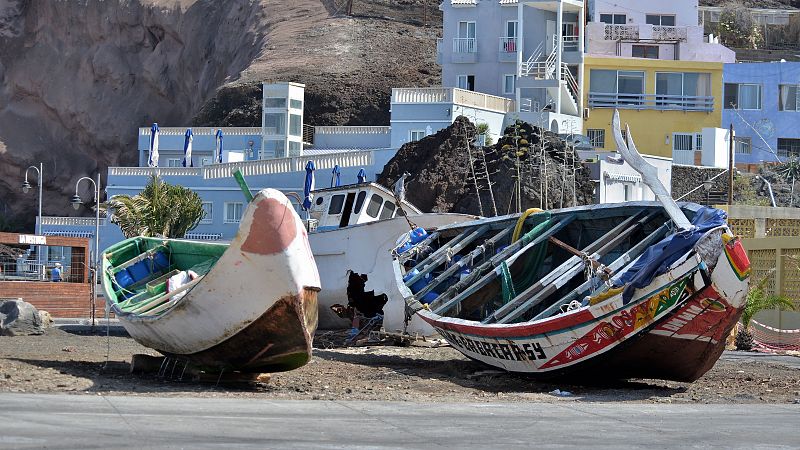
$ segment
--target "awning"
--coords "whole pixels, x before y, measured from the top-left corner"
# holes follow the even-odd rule
[[[46,236],[76,237],[77,238],[94,238],[94,233],[90,231],[65,231],[57,230],[55,231],[44,231],[42,234]]]
[[[608,172],[603,173],[604,178],[610,182],[633,183],[641,183],[642,181],[641,176],[635,175],[623,174]]]

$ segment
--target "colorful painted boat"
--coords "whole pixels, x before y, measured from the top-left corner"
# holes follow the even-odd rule
[[[471,358],[505,370],[553,377],[572,372],[587,379],[643,377],[685,381],[694,381],[711,368],[724,349],[725,339],[743,312],[751,265],[740,241],[729,231],[724,211],[691,204],[676,205],[637,155],[629,130],[630,150],[624,145],[616,117],[618,145],[625,159],[641,173],[661,202],[596,205],[488,219],[441,228],[424,241],[397,254],[394,261],[395,279],[410,311],[432,325],[454,348]]]
[[[248,205],[243,215],[238,233],[230,244],[216,244],[184,240],[138,237],[123,241],[107,249],[102,256],[103,286],[107,305],[135,340],[166,355],[209,368],[259,372],[289,370],[303,365],[310,359],[313,336],[317,326],[317,294],[320,289],[319,275],[309,246],[305,227],[286,197],[277,190],[265,189],[258,193]]]

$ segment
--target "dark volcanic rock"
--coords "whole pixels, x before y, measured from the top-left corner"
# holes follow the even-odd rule
[[[411,174],[406,180],[407,199],[424,211],[495,215],[486,180],[487,172],[492,183],[492,192],[498,215],[516,211],[516,183],[519,172],[522,210],[533,207],[554,208],[592,203],[594,187],[588,173],[573,150],[565,148],[565,143],[554,134],[521,122],[507,128],[503,136],[497,144],[479,150],[473,147],[468,152],[467,147],[476,134],[475,126],[462,115],[449,127],[419,141],[405,144],[385,167],[377,182],[391,187],[404,172]],[[469,167],[471,154],[474,168]],[[479,202],[476,193],[479,189],[481,193]]]
[[[38,310],[32,305],[19,299],[0,299],[0,336],[13,336],[40,335],[44,333],[47,325],[43,320]]]

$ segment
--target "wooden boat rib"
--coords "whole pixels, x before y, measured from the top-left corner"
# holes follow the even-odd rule
[[[310,250],[304,225],[284,195],[277,190],[265,189],[257,194],[244,212],[238,233],[229,245],[182,240],[140,237],[124,240],[103,252],[103,285],[107,305],[137,342],[171,356],[206,367],[258,372],[288,370],[305,364],[310,357],[312,340],[317,324],[317,293],[320,288],[319,276]],[[169,279],[184,272],[197,274],[194,280],[167,292]]]
[[[749,261],[740,241],[731,234],[722,211],[693,204],[676,205],[657,185],[653,190],[661,201],[588,206],[488,219],[438,228],[436,237],[394,257],[395,279],[410,311],[432,325],[451,345],[469,357],[506,370],[546,376],[568,373],[587,374],[593,378],[647,377],[685,381],[695,380],[712,367],[724,348],[725,339],[744,308],[749,276]],[[626,161],[645,174],[629,132],[630,149],[617,142]]]

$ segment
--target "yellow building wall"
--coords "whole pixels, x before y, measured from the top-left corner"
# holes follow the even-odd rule
[[[601,58],[587,56],[584,61],[584,103],[589,110],[589,118],[584,120],[584,135],[590,129],[605,129],[605,150],[612,151],[616,149],[611,127],[614,108],[589,108],[588,96],[591,91],[590,71],[594,69],[613,70],[632,70],[645,72],[645,94],[655,94],[655,78],[657,72],[686,72],[711,73],[711,93],[714,97],[713,112],[696,112],[625,109],[620,108],[620,114],[623,130],[626,123],[630,126],[632,136],[640,153],[672,158],[673,133],[699,133],[704,128],[721,126],[722,112],[722,77],[723,63],[648,59],[638,58]]]

